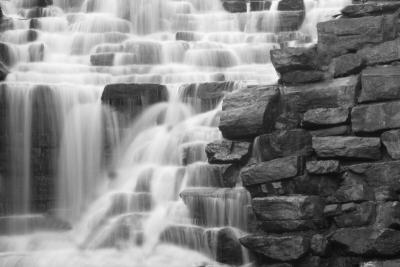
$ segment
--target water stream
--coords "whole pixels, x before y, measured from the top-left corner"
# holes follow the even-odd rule
[[[269,60],[269,50],[277,47],[285,34],[276,30],[279,20],[278,1],[272,1],[271,10],[232,14],[226,12],[219,0],[54,0],[54,5],[38,9],[34,0],[2,0],[0,4],[7,17],[13,20],[13,29],[1,33],[0,40],[7,48],[6,55],[12,69],[6,81],[0,84],[7,106],[8,150],[10,161],[9,179],[5,182],[11,190],[7,195],[10,203],[9,216],[0,218],[3,234],[0,238],[0,267],[43,267],[158,266],[179,267],[212,265],[219,256],[216,248],[221,232],[234,240],[248,230],[247,213],[250,197],[238,180],[227,187],[223,180],[224,167],[208,165],[204,147],[209,143],[222,138],[218,125],[222,97],[204,105],[193,91],[193,83],[231,81],[225,84],[224,93],[243,88],[249,84],[273,84],[279,79]],[[168,101],[162,101],[147,108],[126,125],[121,125],[117,112],[101,102],[104,86],[115,83],[146,83],[165,84]],[[334,14],[349,1],[336,1],[333,7],[326,1],[306,0],[306,21],[290,41],[317,38],[314,30],[316,23]],[[54,200],[51,204],[51,216],[38,214],[31,202],[38,196],[31,188],[40,186],[43,181],[54,187]],[[247,251],[241,248],[242,258],[238,265],[251,262]],[[37,170],[33,162],[40,159],[47,163]],[[51,177],[36,177],[45,168]]]

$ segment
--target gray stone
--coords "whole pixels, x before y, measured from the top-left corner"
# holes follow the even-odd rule
[[[360,55],[356,54],[347,54],[340,56],[333,59],[334,73],[334,77],[342,77],[354,74],[358,74],[362,69],[364,66],[364,61],[362,57]]]
[[[303,125],[306,127],[330,126],[346,123],[349,117],[349,110],[346,108],[319,108],[317,109],[308,110],[304,115],[303,120]]]
[[[235,91],[227,95],[224,100],[221,114],[219,127],[224,137],[228,139],[241,139],[253,137],[265,133],[272,132],[279,110],[279,102],[280,94],[279,89],[275,86],[257,86]]]
[[[396,267],[400,266],[400,260],[389,260],[385,261],[372,261],[363,263],[359,266],[364,267]]]
[[[4,81],[9,73],[9,69],[0,61],[0,81]]]
[[[303,48],[294,48],[274,49],[270,51],[271,57],[271,61],[275,68],[279,73],[287,73],[292,71],[303,70],[319,70],[320,66],[320,62],[318,62],[318,55],[316,50],[314,47],[310,48]]]
[[[353,109],[351,114],[352,126],[353,131],[357,133],[368,133],[391,129],[400,128],[400,101],[395,102],[379,103],[377,104],[361,105],[354,108]]]
[[[326,252],[328,245],[328,240],[324,235],[318,234],[316,234],[312,236],[310,244],[311,249],[313,253],[320,256],[324,256],[326,253]]]
[[[398,245],[400,241],[400,231],[396,231],[391,229],[383,229],[361,228],[346,228],[337,230],[332,236],[331,241],[334,245],[339,245],[348,253],[356,255],[369,256],[396,256],[400,251],[400,246]]]
[[[319,23],[317,26],[318,30],[318,49],[321,51],[327,52],[333,55],[339,55],[359,49],[368,44],[378,44],[387,41],[392,40],[396,38],[397,30],[396,26],[397,15],[384,15],[382,16],[372,16],[357,18],[342,18]]]
[[[303,10],[305,9],[304,2],[303,0],[283,0],[279,2],[278,6],[278,10],[281,11],[294,11]]]
[[[279,221],[302,220],[306,220],[310,219],[315,220],[320,220],[322,217],[324,206],[324,202],[322,198],[315,196],[309,196],[296,195],[292,196],[279,196],[260,198],[253,198],[253,208],[258,218],[262,221]]]
[[[400,202],[396,201],[394,202],[388,202],[382,203],[378,205],[377,212],[376,227],[383,228],[388,228],[399,229],[400,225]]]
[[[269,258],[280,261],[290,261],[295,260],[300,258],[304,255],[309,251],[309,240],[304,237],[299,235],[277,236],[265,236],[249,235],[240,239],[241,243],[250,250],[263,255]]]
[[[389,186],[396,190],[400,189],[400,161],[388,161],[390,162],[370,163],[365,163],[348,166],[346,168],[349,172],[360,177],[364,181],[370,186],[372,187]]]
[[[336,174],[340,172],[340,165],[339,161],[335,160],[326,160],[322,161],[310,161],[306,163],[306,169],[309,174],[321,175],[324,174]]]
[[[295,156],[309,156],[312,152],[312,137],[307,131],[300,129],[296,129],[292,130],[275,132],[270,134],[261,135],[255,139],[254,144],[253,154],[255,154],[260,161],[267,161],[275,159],[280,157]]]
[[[325,79],[325,73],[321,71],[314,71],[316,70],[306,71],[305,71],[298,70],[289,72],[281,74],[281,80],[280,78],[281,83],[286,84],[293,84],[291,85],[300,84],[313,83],[317,82],[322,81]]]
[[[376,213],[376,206],[374,202],[364,202],[360,204],[354,204],[354,206],[348,207],[345,206],[349,204],[343,204],[342,207],[341,214],[334,217],[334,221],[339,228],[350,227],[358,227],[368,225],[372,222],[375,217]]]
[[[384,144],[388,153],[392,159],[400,159],[400,130],[394,130],[383,133],[381,136],[382,143]]]
[[[341,125],[343,126],[336,126],[334,127],[321,129],[309,131],[312,136],[319,137],[338,136],[343,136],[349,134],[351,130],[351,127],[346,125]]]
[[[206,149],[206,153],[210,163],[213,164],[236,164],[234,163],[242,164],[246,162],[250,155],[251,148],[252,144],[249,142],[245,142],[224,140],[220,140],[214,142],[207,145]]]
[[[357,54],[364,60],[367,65],[372,65],[388,63],[400,60],[400,38],[395,40],[389,41],[379,44],[371,46],[368,46],[358,51]]]
[[[332,158],[336,157],[343,158],[370,159],[377,160],[381,158],[381,153],[380,151],[381,143],[379,138],[373,138],[353,137],[349,136],[347,137],[313,137],[313,147],[318,157],[323,158]]]
[[[368,185],[366,181],[362,180],[364,179],[351,173],[345,173],[344,180],[341,185],[339,189],[333,195],[328,197],[327,199],[329,203],[339,203],[358,202],[374,200],[374,192],[372,188]]]
[[[393,13],[397,11],[400,7],[400,3],[396,2],[392,1],[394,2],[372,3],[365,3],[361,4],[349,5],[342,9],[341,13],[346,16],[349,17],[357,17],[374,15],[378,15],[386,13]]]
[[[400,66],[376,66],[378,67],[368,68],[363,71],[361,76],[362,88],[361,93],[359,98],[359,102],[369,102],[400,99]]]
[[[358,76],[351,76],[349,77],[335,79],[319,83],[297,86],[286,86],[281,88],[283,101],[286,108],[293,112],[298,112],[303,113],[310,109],[323,108],[338,108],[336,107],[349,108],[355,105],[356,88],[357,90],[359,82]]]
[[[297,176],[299,172],[301,161],[299,158],[294,156],[294,157],[281,158],[266,162],[263,162],[256,164],[243,168],[240,175],[244,186],[249,186],[271,182],[278,181],[285,179],[291,178]]]

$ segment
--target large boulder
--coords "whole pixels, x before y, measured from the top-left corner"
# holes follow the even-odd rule
[[[343,228],[345,229],[340,229],[333,233],[330,240],[334,245],[338,245],[346,252],[350,254],[364,256],[396,256],[400,251],[400,246],[398,245],[400,241],[400,231],[389,229],[356,228]]]
[[[320,64],[318,55],[317,51],[315,47],[307,48],[300,47],[298,48],[292,48],[288,48],[280,49],[274,49],[270,51],[271,59],[272,63],[277,71],[282,74],[282,73],[286,73],[291,71],[300,70],[316,70],[320,69]]]
[[[340,55],[357,50],[368,44],[378,44],[386,41],[395,39],[397,34],[396,22],[398,18],[398,14],[392,14],[394,15],[370,16],[358,18],[344,18],[322,22],[317,25],[318,31],[318,46],[319,50],[334,55]]]
[[[361,75],[362,88],[361,93],[359,98],[359,102],[373,102],[378,101],[400,99],[400,66],[376,66],[378,67],[368,68],[363,71]]]
[[[252,144],[249,142],[245,142],[224,140],[220,140],[211,143],[207,145],[206,149],[206,153],[210,164],[242,164],[246,162],[250,156],[250,153]]]
[[[245,186],[249,186],[271,182],[278,181],[294,177],[298,175],[302,162],[301,158],[293,156],[292,157],[280,158],[273,160],[252,165],[244,168],[241,172],[241,178]]]
[[[385,132],[381,135],[381,139],[384,146],[385,146],[388,153],[392,159],[400,159],[400,130],[394,130]]]
[[[352,203],[346,203],[341,206],[341,213],[337,216],[334,217],[335,224],[340,228],[351,227],[357,227],[369,225],[375,218],[376,212],[376,206],[374,202],[370,201],[371,202],[364,202],[360,204]]]
[[[251,138],[264,133],[272,132],[274,127],[275,121],[279,113],[280,102],[279,104],[280,94],[279,89],[275,86],[258,86],[256,87],[250,87],[232,92],[225,97],[220,118],[220,123],[219,127],[224,137],[228,139],[240,139]]]
[[[275,236],[271,235],[265,236],[252,235],[248,235],[240,239],[241,243],[250,250],[263,255],[271,259],[281,261],[290,261],[298,259],[305,255],[309,250],[310,245],[309,243],[309,239],[300,235]]]
[[[368,133],[391,129],[400,128],[400,101],[394,101],[396,102],[378,103],[376,104],[362,105],[354,107],[351,114],[352,130],[357,133]]]
[[[340,78],[328,81],[312,84],[297,86],[286,86],[281,88],[283,101],[286,108],[293,112],[305,112],[312,109],[321,108],[338,108],[336,107],[348,108],[353,107],[355,103],[356,92],[359,84],[358,76],[348,76],[350,77]]]
[[[253,154],[254,154],[258,157],[260,161],[267,161],[275,159],[275,158],[291,156],[306,156],[312,154],[312,137],[307,131],[300,129],[293,129],[295,130],[280,131],[269,134],[262,135],[256,138],[255,141]]]
[[[154,84],[110,84],[105,87],[101,99],[103,103],[107,104],[115,109],[125,116],[127,119],[131,119],[135,117],[147,107],[153,104],[161,102],[167,101],[168,97],[168,93],[167,89],[164,85]]]
[[[328,197],[327,200],[330,203],[339,203],[360,202],[374,200],[375,195],[373,189],[363,178],[353,174],[354,173],[344,173],[344,179],[340,186],[334,193],[334,194]]]
[[[381,154],[380,150],[381,146],[380,138],[372,138],[354,137],[349,136],[345,137],[313,137],[313,147],[318,157],[323,158],[333,158],[338,157],[342,158],[365,159],[370,159],[377,160],[381,158]]]

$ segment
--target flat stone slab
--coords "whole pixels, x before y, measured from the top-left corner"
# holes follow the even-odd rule
[[[359,133],[368,133],[391,129],[400,128],[400,100],[395,102],[379,103],[376,104],[362,105],[354,107],[351,114],[352,128],[354,132]]]
[[[339,173],[340,169],[340,164],[338,160],[324,160],[322,161],[310,161],[306,163],[306,168],[308,173],[311,174],[319,175],[326,174],[334,174]]]
[[[249,186],[271,182],[278,181],[285,179],[291,178],[297,176],[299,172],[300,160],[302,160],[295,156],[293,157],[279,158],[271,161],[263,162],[246,167],[242,170],[240,175],[244,186]]]
[[[379,101],[400,99],[400,66],[380,66],[372,68],[368,68],[363,71],[361,75],[362,87],[361,93],[359,98],[359,102],[370,102]]]
[[[389,131],[382,134],[381,137],[382,142],[386,148],[387,151],[391,158],[396,160],[400,159],[400,130],[391,130],[393,131]]]
[[[305,113],[302,122],[305,127],[332,126],[346,123],[349,117],[349,109],[340,107],[338,108],[321,108],[309,110]]]
[[[337,157],[342,158],[369,159],[377,160],[381,158],[381,153],[380,151],[381,143],[379,138],[372,138],[354,137],[348,136],[346,137],[313,137],[313,147],[318,157],[323,158],[333,158]]]

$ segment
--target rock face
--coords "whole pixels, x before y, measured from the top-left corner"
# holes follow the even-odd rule
[[[335,160],[326,160],[324,161],[311,161],[307,162],[306,167],[307,172],[311,174],[315,174],[319,175],[324,174],[332,174],[339,173],[340,169],[340,165],[339,161]]]
[[[357,18],[346,18],[319,23],[317,27],[318,29],[318,48],[322,51],[327,51],[334,55],[339,55],[359,49],[368,44],[377,44],[386,41],[392,40],[396,38],[397,30],[395,23],[398,14],[394,15],[372,16]]]
[[[389,63],[396,61],[400,59],[400,51],[399,47],[400,39],[396,39],[378,44],[373,46],[368,46],[358,51],[357,53],[365,62],[368,65],[382,64]]]
[[[397,255],[400,251],[400,247],[397,245],[399,241],[400,237],[400,232],[395,230],[389,229],[384,229],[378,230],[367,228],[358,228],[354,229],[339,229],[332,235],[331,239],[333,243],[342,246],[346,251],[355,255],[385,256],[393,256]]]
[[[281,158],[270,161],[257,164],[249,166],[243,169],[241,173],[241,177],[243,184],[247,186],[272,182],[294,177],[299,174],[299,163],[300,159],[297,157],[290,157],[286,158]]]
[[[253,153],[257,155],[261,161],[267,161],[275,159],[280,157],[293,156],[306,156],[311,154],[312,150],[312,137],[308,132],[301,129],[296,129],[292,130],[284,131],[279,131],[269,134],[261,135],[255,139],[254,149]]]
[[[286,236],[282,237],[276,236],[258,236],[251,235],[243,237],[239,240],[243,245],[251,250],[259,253],[271,259],[282,261],[290,261],[298,259],[307,253],[309,249],[309,240],[301,236]]]
[[[351,54],[346,54],[338,57],[333,60],[334,70],[334,77],[342,77],[350,75],[359,73],[362,69],[364,65],[364,60],[360,55],[353,53],[349,53]]]
[[[239,163],[243,163],[247,160],[250,155],[251,147],[251,143],[247,142],[243,142],[223,140],[224,141],[216,141],[207,145],[206,149],[206,153],[211,164],[224,164]]]
[[[313,137],[313,147],[318,157],[323,158],[332,158],[336,157],[345,158],[372,159],[377,160],[381,158],[381,154],[380,150],[381,144],[379,138],[372,138],[350,137]]]
[[[385,13],[393,13],[397,11],[400,7],[400,3],[395,2],[393,1],[394,2],[372,3],[368,3],[352,5],[346,6],[346,7],[342,9],[341,13],[347,17],[359,17]]]
[[[399,84],[400,80],[400,66],[376,66],[378,67],[368,68],[363,71],[361,76],[362,86],[361,94],[359,98],[359,102],[372,102],[388,100],[394,100],[400,98],[400,88]]]
[[[254,137],[261,134],[271,132],[273,129],[275,121],[279,111],[279,98],[280,94],[278,88],[275,86],[265,87],[250,87],[230,93],[225,97],[223,105],[223,110],[221,114],[220,123],[219,127],[224,137],[230,139],[242,139]]]
[[[393,159],[400,159],[400,130],[392,130],[394,131],[389,131],[382,134],[381,138],[382,142],[386,148],[388,153],[391,157]]]
[[[394,102],[388,102],[375,104],[363,105],[358,106],[353,109],[351,114],[352,126],[353,131],[357,133],[362,132],[367,133],[393,129],[400,127],[400,101]]]
[[[346,123],[349,117],[349,110],[346,108],[321,108],[317,109],[309,110],[304,114],[303,121],[303,125],[306,127],[316,127],[332,126]]]

